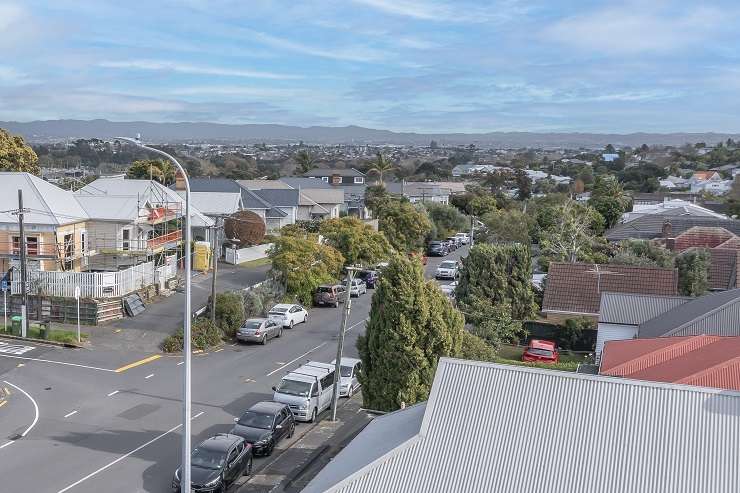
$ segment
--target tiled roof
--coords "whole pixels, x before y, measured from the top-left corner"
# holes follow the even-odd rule
[[[663,295],[673,296],[677,294],[677,283],[678,279],[677,270],[652,267],[617,265],[601,265],[581,263],[550,263],[542,307],[543,312],[555,312],[579,314],[597,314],[599,310],[601,293],[612,292]]]
[[[685,337],[670,337],[650,339],[638,339],[606,342],[601,360],[600,374],[648,381],[669,382],[740,391],[740,337],[724,337],[702,335]]]
[[[711,260],[709,274],[709,288],[713,290],[722,290],[731,289],[736,287],[738,260],[740,256],[740,251],[731,249],[713,248],[709,250]]]
[[[722,243],[715,248],[727,249],[731,249],[740,250],[740,236],[733,236],[733,237]]]
[[[695,226],[675,236],[674,251],[681,252],[689,248],[696,247],[713,248],[734,237],[735,234],[722,227]]]

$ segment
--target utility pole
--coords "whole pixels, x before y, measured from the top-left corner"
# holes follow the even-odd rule
[[[471,223],[470,240],[469,245],[470,243],[470,248],[472,248],[474,244],[474,232],[475,216],[471,214]]]
[[[339,330],[338,339],[335,368],[335,375],[332,398],[332,421],[336,421],[336,417],[339,394],[339,388],[341,381],[341,362],[343,351],[344,337],[351,309],[351,291],[350,291],[352,280],[354,279],[355,271],[360,269],[353,267],[347,267],[348,274],[345,291],[345,303],[343,315]]]
[[[21,274],[21,337],[27,337],[27,314],[28,298],[27,294],[26,243],[24,224],[24,218],[23,197],[22,190],[18,188],[18,201],[19,239]]]
[[[212,249],[212,265],[213,271],[212,275],[211,298],[211,306],[210,310],[211,314],[211,320],[215,325],[216,317],[216,282],[218,266],[218,258],[220,254],[220,244],[218,241],[218,236],[220,228],[220,217],[218,217],[213,228]]]

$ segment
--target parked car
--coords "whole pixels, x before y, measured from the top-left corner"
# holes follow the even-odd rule
[[[447,240],[454,243],[457,249],[463,246],[462,240],[459,237],[455,236],[451,236],[447,238]]]
[[[462,245],[466,245],[470,243],[470,237],[468,233],[460,232],[461,233],[456,233],[456,237],[460,238]]]
[[[360,359],[346,357],[342,357],[340,368],[340,382],[339,395],[343,397],[351,397],[360,386],[358,375],[361,371],[362,367],[362,363]],[[336,359],[330,364],[335,365],[336,363]]]
[[[219,434],[202,442],[191,453],[191,492],[225,492],[238,479],[244,475],[251,475],[253,462],[252,447],[244,438],[230,434]],[[181,483],[181,467],[175,471],[172,483],[172,489],[175,493],[180,491]]]
[[[555,363],[559,363],[559,353],[554,342],[546,340],[532,339],[527,346],[522,356],[522,361],[527,362],[534,362]]]
[[[449,252],[448,246],[447,246],[446,242],[438,241],[433,241],[428,244],[427,249],[427,254],[430,256],[446,256]]]
[[[337,284],[333,285],[320,285],[314,295],[314,304],[317,306],[329,306],[338,307],[339,303],[344,301],[344,296],[345,289],[343,285]]]
[[[235,425],[230,433],[244,438],[252,447],[253,455],[271,455],[277,443],[283,438],[291,438],[295,430],[295,420],[293,414],[288,405],[281,403],[269,401],[263,401],[252,406],[239,417],[234,419]]]
[[[268,313],[268,318],[278,323],[283,327],[293,328],[297,324],[307,322],[308,316],[308,312],[303,306],[296,304],[276,304]]]
[[[455,251],[460,245],[455,237],[449,237],[444,241],[446,241],[450,249],[450,251]]]
[[[246,320],[242,327],[237,330],[236,337],[238,341],[247,342],[252,342],[266,344],[268,340],[277,337],[281,337],[283,328],[281,324],[273,320],[264,318],[252,318]]]
[[[452,260],[448,261],[444,261],[440,263],[435,272],[435,279],[457,279],[459,275],[459,265],[457,261]]]
[[[278,386],[271,387],[274,392],[273,401],[288,404],[297,421],[315,422],[319,413],[329,408],[331,404],[335,371],[335,366],[326,363],[316,362],[309,362],[284,376]]]
[[[454,298],[455,296],[455,292],[457,285],[457,281],[447,284],[441,285],[440,288],[443,294],[444,294],[450,298]]]
[[[358,297],[363,294],[367,294],[367,287],[364,281],[361,279],[354,278],[350,283],[350,296]]]
[[[363,270],[358,273],[357,277],[365,282],[367,288],[374,289],[379,278],[378,272],[374,270]]]
[[[409,253],[409,258],[413,260],[417,258],[421,261],[422,265],[426,266],[428,261],[428,257],[426,255],[416,252],[413,252],[413,251]]]

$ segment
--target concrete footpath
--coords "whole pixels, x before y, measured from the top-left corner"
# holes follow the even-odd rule
[[[243,485],[237,493],[293,493],[301,491],[322,468],[335,456],[371,421],[372,416],[361,409],[362,401],[361,395],[357,394],[350,399],[341,400],[336,422],[330,421],[330,414],[316,425],[307,430],[292,446],[276,457]]]

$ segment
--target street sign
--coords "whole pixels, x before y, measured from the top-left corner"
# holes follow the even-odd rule
[[[0,290],[4,291],[8,291],[9,287],[8,285],[8,281],[5,279],[3,279],[0,283]]]
[[[75,286],[74,295],[75,299],[79,300],[81,293],[80,286]]]

